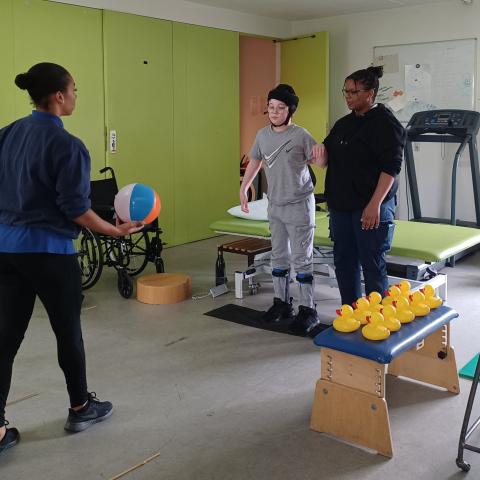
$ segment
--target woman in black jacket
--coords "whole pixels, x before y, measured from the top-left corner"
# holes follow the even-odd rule
[[[394,217],[398,184],[397,179],[401,167],[405,137],[405,130],[389,109],[382,104],[375,102],[379,86],[379,79],[383,73],[381,67],[371,67],[354,72],[346,78],[342,92],[351,113],[337,121],[324,142],[328,163],[325,191],[330,213],[330,231],[334,246],[334,262],[342,303],[351,304],[361,296],[360,266],[363,272],[366,294],[376,291],[382,293],[388,287],[385,254],[390,249],[394,228]]]

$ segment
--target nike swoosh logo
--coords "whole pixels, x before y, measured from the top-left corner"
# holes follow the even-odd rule
[[[291,142],[291,139],[289,139],[282,144],[270,154],[269,155],[265,154],[263,156],[265,161],[269,167],[273,166],[274,161],[275,163],[275,158],[273,159],[271,165],[269,162],[270,159],[278,154],[280,150]]]
[[[285,146],[285,144],[283,144],[275,150],[269,155],[264,154],[264,159],[268,161],[269,159]]]
[[[284,150],[287,152],[285,153],[288,153],[295,147],[292,147],[289,149]]]

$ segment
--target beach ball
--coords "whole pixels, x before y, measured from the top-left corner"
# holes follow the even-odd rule
[[[158,194],[152,187],[139,183],[133,183],[121,188],[116,195],[114,201],[114,206],[116,214],[123,222],[136,221],[140,221],[146,224],[152,223],[159,215],[161,207],[161,202]]]

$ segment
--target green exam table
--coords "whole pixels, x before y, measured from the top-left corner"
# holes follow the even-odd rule
[[[406,274],[397,275],[414,280],[420,280],[427,267],[434,267],[441,264],[445,265],[448,260],[480,244],[480,229],[440,224],[423,223],[410,221],[396,220],[396,224],[392,247],[389,253],[389,258],[412,259],[411,263],[407,260],[405,270]],[[268,221],[248,220],[230,216],[211,223],[209,228],[217,233],[267,239],[270,237]],[[314,239],[314,247],[323,251],[330,249],[333,245],[329,237],[329,220],[326,212],[317,212]],[[244,279],[249,277],[244,275]]]

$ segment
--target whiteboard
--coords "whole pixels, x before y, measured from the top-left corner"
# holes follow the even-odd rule
[[[450,108],[455,109],[475,110],[476,38],[423,43],[383,46],[374,47],[374,58],[373,65],[384,65],[384,74],[380,81],[380,86],[377,98],[379,102],[388,104],[402,123],[407,123],[415,112],[427,110]]]

